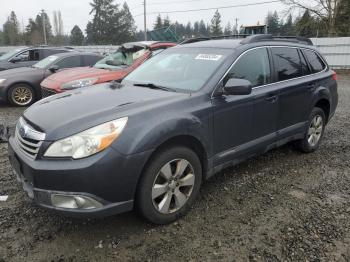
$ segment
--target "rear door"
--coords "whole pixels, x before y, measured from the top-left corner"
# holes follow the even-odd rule
[[[271,51],[274,67],[276,84],[279,88],[280,92],[279,99],[279,109],[278,126],[277,126],[279,138],[281,139],[304,131],[304,129],[309,113],[309,106],[312,95],[312,91],[315,85],[314,81],[310,81],[306,75],[310,74],[308,66],[304,57],[299,49],[294,47],[271,47]]]

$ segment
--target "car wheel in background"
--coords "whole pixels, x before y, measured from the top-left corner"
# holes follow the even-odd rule
[[[8,100],[12,105],[19,106],[28,106],[32,104],[35,100],[35,94],[34,90],[30,85],[24,84],[16,84],[11,87],[8,92]]]
[[[307,130],[303,139],[298,141],[297,142],[297,147],[303,152],[304,152],[308,153],[313,152],[318,149],[319,146],[323,137],[324,132],[326,123],[326,118],[324,112],[321,108],[315,107],[312,111],[310,115],[308,123]]]
[[[157,224],[166,224],[174,221],[186,214],[198,195],[202,180],[202,168],[201,163],[197,155],[191,149],[184,147],[171,147],[156,154],[151,160],[139,182],[136,200],[136,204],[137,210],[143,218],[152,223]]]

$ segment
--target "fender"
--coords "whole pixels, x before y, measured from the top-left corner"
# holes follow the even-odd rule
[[[136,127],[125,131],[121,137],[122,139],[113,147],[119,152],[126,155],[135,154],[156,149],[165,142],[170,139],[179,136],[187,135],[195,138],[202,143],[203,148],[210,148],[211,144],[206,139],[210,136],[207,133],[209,129],[209,120],[203,123],[198,117],[189,114],[181,116],[177,115],[173,115],[169,116],[166,112],[164,116],[160,115],[156,118],[151,118],[149,122],[145,125]],[[163,118],[166,117],[163,121],[159,121],[159,118]]]
[[[312,110],[321,99],[323,99],[327,100],[330,104],[330,108],[332,108],[332,103],[331,94],[329,90],[323,86],[318,86],[313,93],[312,101],[310,104],[309,112],[313,111]]]

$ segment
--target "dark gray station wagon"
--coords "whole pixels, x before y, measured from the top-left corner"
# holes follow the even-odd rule
[[[159,224],[170,223],[186,213],[197,197],[202,181],[223,169],[293,140],[303,152],[313,152],[320,144],[326,125],[334,114],[338,101],[336,76],[308,39],[295,38],[281,39],[266,35],[258,35],[242,39],[195,41],[168,49],[149,60],[127,76],[121,84],[114,82],[68,92],[50,97],[36,103],[25,112],[18,122],[15,136],[10,138],[9,147],[10,161],[27,194],[39,205],[68,215],[81,216],[106,216],[136,209],[147,221]]]

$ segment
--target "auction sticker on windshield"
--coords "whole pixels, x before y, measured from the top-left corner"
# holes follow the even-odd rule
[[[222,57],[222,55],[210,54],[200,54],[194,59],[198,60],[202,60],[217,61],[221,59]]]

